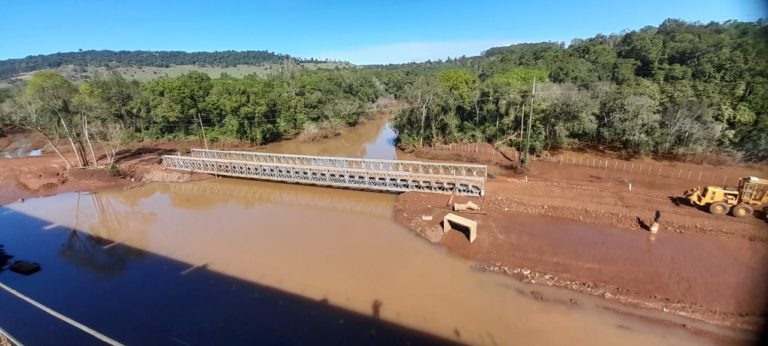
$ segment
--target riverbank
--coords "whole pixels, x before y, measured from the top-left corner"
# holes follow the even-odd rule
[[[211,175],[182,172],[165,169],[162,165],[162,155],[173,155],[191,148],[200,148],[204,146],[202,142],[197,140],[184,141],[147,141],[126,143],[117,154],[115,159],[116,169],[111,171],[104,168],[67,168],[65,163],[56,153],[44,151],[43,155],[8,158],[0,158],[0,206],[24,198],[50,196],[66,192],[99,191],[118,188],[131,188],[153,182],[184,182],[211,179]],[[259,146],[239,141],[220,141],[209,146],[213,149],[264,151],[277,153],[360,157],[372,156],[379,158],[396,159],[394,147],[388,146],[391,150],[383,151],[376,146],[366,147],[366,141],[376,136],[389,120],[389,111],[378,113],[369,119],[365,119],[355,126],[341,129],[338,135],[306,142],[295,139],[282,141]],[[16,151],[21,142],[27,151],[44,147],[46,142],[33,133],[22,134],[16,131],[0,138],[0,148]],[[73,162],[77,159],[67,146],[61,146],[62,153]],[[372,150],[380,151],[375,153],[367,153]],[[105,160],[103,156],[100,163],[104,164]]]
[[[738,330],[758,331],[765,322],[768,280],[768,222],[759,214],[751,218],[717,217],[682,203],[674,204],[686,187],[684,181],[616,172],[600,168],[567,166],[558,163],[534,162],[527,175],[503,174],[487,181],[485,198],[455,198],[454,203],[471,200],[480,205],[481,213],[464,215],[479,222],[478,239],[471,245],[459,231],[442,234],[439,222],[448,211],[448,196],[408,193],[399,196],[396,205],[396,219],[411,230],[463,257],[478,261],[477,269],[503,274],[528,283],[567,288],[633,306],[655,309]],[[662,215],[661,232],[653,238],[642,226],[650,223],[657,209]],[[627,190],[627,181],[633,181],[633,191]],[[743,172],[729,172],[737,176]]]
[[[148,182],[159,181],[188,181],[210,178],[206,175],[165,170],[161,165],[162,155],[176,153],[178,144],[172,143],[163,144],[155,143],[149,145],[135,144],[133,148],[123,150],[118,158],[116,171],[103,168],[67,168],[65,163],[55,154],[45,154],[35,157],[26,157],[7,159],[0,159],[0,205],[26,198],[50,196],[66,192],[97,191],[108,189],[135,187]]]

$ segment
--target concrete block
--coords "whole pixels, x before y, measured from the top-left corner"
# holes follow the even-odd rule
[[[452,213],[448,213],[443,220],[443,232],[445,233],[454,228],[454,226],[461,227],[467,230],[470,243],[474,242],[477,236],[477,222],[461,216]]]
[[[453,210],[456,211],[465,211],[467,210],[467,206],[466,204],[456,203],[453,206]]]

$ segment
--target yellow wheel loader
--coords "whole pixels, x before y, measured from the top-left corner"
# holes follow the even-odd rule
[[[754,210],[761,210],[768,216],[768,180],[750,176],[751,177],[740,178],[738,188],[713,186],[708,186],[703,189],[697,187],[685,193],[685,197],[695,206],[707,206],[710,212],[715,215],[721,215],[726,214],[730,210],[731,214],[736,217],[746,217],[753,214]]]

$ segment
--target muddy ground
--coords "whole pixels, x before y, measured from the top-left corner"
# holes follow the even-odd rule
[[[611,168],[573,165],[557,162],[534,162],[526,173],[519,174],[495,167],[497,175],[486,183],[486,196],[482,198],[454,198],[453,202],[473,201],[480,205],[480,212],[457,213],[478,222],[478,239],[471,245],[464,234],[453,231],[443,234],[441,227],[442,217],[449,212],[448,196],[405,192],[397,198],[396,219],[412,230],[462,256],[478,261],[477,268],[510,276],[531,283],[564,287],[632,305],[657,309],[740,330],[759,330],[765,321],[768,298],[768,222],[762,213],[743,219],[727,216],[717,217],[687,204],[680,198],[685,190],[697,184],[698,174],[691,178],[678,172],[709,172],[714,177],[756,175],[768,176],[766,166],[716,167],[645,160],[633,163],[652,168],[652,173],[621,171],[620,162],[609,161]],[[647,230],[657,210],[661,215],[661,231],[653,237]],[[423,157],[445,159],[446,151],[417,153]],[[665,167],[671,174],[656,175],[657,167]],[[487,158],[498,161],[496,156],[484,154]],[[563,153],[572,156],[586,156],[578,153]],[[631,192],[627,186],[630,181],[634,185]]]
[[[0,158],[0,205],[24,198],[53,195],[64,192],[87,191],[95,191],[114,188],[128,188],[154,181],[186,181],[210,178],[206,174],[192,174],[167,170],[161,165],[162,155],[175,154],[182,148],[196,147],[200,144],[196,142],[173,142],[153,141],[130,143],[118,152],[115,162],[118,169],[106,170],[106,156],[96,153],[102,167],[82,168],[67,168],[66,163],[47,146],[45,142],[32,133],[14,134],[10,139],[6,132],[6,137],[0,137],[0,152],[15,152],[19,139],[29,144],[32,149],[43,149],[43,154],[35,157]],[[62,154],[72,162],[76,162],[74,154],[65,146],[61,146]],[[236,142],[227,146],[237,146]]]

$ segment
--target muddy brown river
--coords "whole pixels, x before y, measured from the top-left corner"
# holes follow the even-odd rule
[[[484,345],[532,344],[537,345],[702,345],[712,341],[683,329],[646,321],[607,310],[606,306],[641,316],[658,317],[660,312],[613,306],[599,299],[560,289],[527,285],[505,277],[473,270],[469,261],[456,257],[418,237],[393,221],[394,195],[234,179],[213,179],[194,183],[156,183],[133,189],[98,193],[65,194],[8,205],[0,220],[16,215],[26,215],[43,221],[36,228],[42,235],[68,232],[75,229],[97,237],[100,254],[121,246],[170,259],[183,267],[171,274],[182,278],[203,270],[321,302],[366,316],[375,316],[385,321],[457,342]],[[285,142],[267,146],[264,151],[379,158],[397,158],[393,142],[395,135],[384,120],[376,120],[346,132],[341,136],[315,143]],[[228,293],[216,291],[203,298],[213,306],[206,314],[222,313],[222,317],[200,325],[202,329],[239,313],[236,309],[228,312],[216,310],[216,300]],[[74,315],[100,309],[100,305],[86,302],[72,308]],[[66,296],[38,293],[52,304]],[[180,340],[184,334],[176,326],[166,333]],[[19,290],[29,287],[30,292],[45,292],[16,280]],[[123,296],[117,293],[109,299],[119,308]],[[20,230],[3,227],[0,239]],[[547,298],[543,302],[532,297],[530,291],[537,291]],[[144,296],[153,296],[152,283],[146,283]],[[44,267],[42,274],[65,264]],[[23,235],[15,234],[16,244],[22,244]],[[155,337],[147,334],[147,343],[156,343]],[[140,304],[141,298],[123,304]],[[227,328],[212,328],[217,332],[226,332]],[[9,284],[4,272],[0,281]],[[88,287],[80,287],[82,294],[87,294]],[[578,300],[580,304],[568,303],[572,299]],[[139,273],[134,280],[142,280]]]

